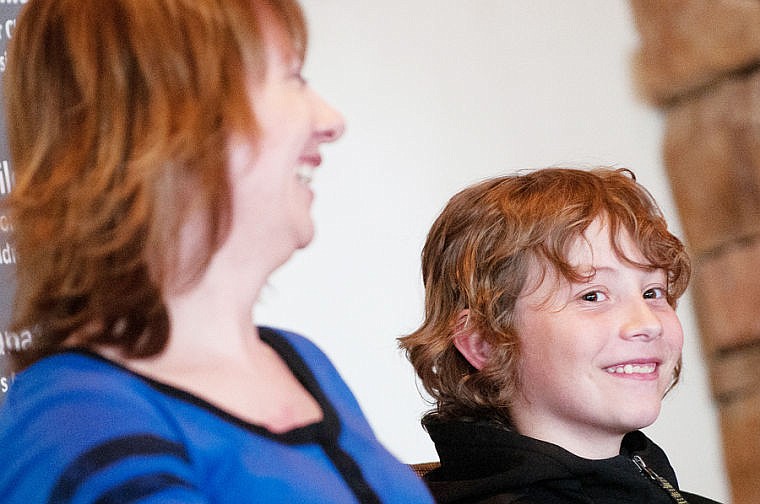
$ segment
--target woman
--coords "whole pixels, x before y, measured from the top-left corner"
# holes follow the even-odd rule
[[[10,142],[17,182],[8,204],[17,229],[18,287],[14,327],[36,329],[33,349],[13,356],[19,374],[0,415],[0,445],[9,464],[0,476],[0,494],[5,502],[391,502],[430,502],[424,485],[378,443],[349,390],[324,355],[310,341],[289,332],[254,326],[250,312],[270,273],[312,240],[310,178],[321,163],[320,146],[342,136],[343,118],[311,90],[301,74],[307,35],[300,7],[292,0],[153,0],[29,0],[17,22],[5,78]]]
[[[655,202],[630,172],[599,169],[589,171],[555,168],[486,180],[455,195],[431,228],[422,256],[427,311],[423,326],[400,342],[436,407],[422,420],[440,455],[440,466],[425,477],[438,502],[596,503],[695,503],[712,501],[681,491],[665,454],[639,431],[657,419],[663,396],[679,379],[683,333],[674,307],[689,281],[690,264],[682,243],[671,234]]]

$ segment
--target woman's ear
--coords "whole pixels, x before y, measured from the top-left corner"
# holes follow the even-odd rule
[[[460,311],[455,327],[454,344],[457,349],[468,362],[475,368],[479,370],[483,368],[491,357],[491,347],[489,343],[483,339],[478,331],[473,328],[469,327],[468,321],[469,317],[469,310],[465,310]]]

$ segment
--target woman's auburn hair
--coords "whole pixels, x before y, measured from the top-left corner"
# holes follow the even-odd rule
[[[422,273],[425,290],[425,316],[421,327],[398,341],[436,407],[423,418],[423,423],[446,419],[484,419],[511,426],[509,407],[520,386],[519,371],[520,347],[515,328],[515,303],[526,287],[529,274],[538,264],[544,275],[552,271],[571,282],[586,278],[568,262],[569,250],[595,219],[603,219],[608,226],[614,249],[620,258],[636,264],[624,254],[618,242],[621,230],[627,231],[648,262],[640,267],[663,269],[667,274],[667,302],[674,307],[688,285],[691,271],[690,260],[681,241],[669,231],[665,219],[651,194],[638,183],[630,170],[598,167],[593,169],[549,168],[485,180],[463,190],[452,198],[432,226],[422,252]],[[469,330],[477,330],[490,345],[493,353],[482,370],[476,370],[454,346],[454,336],[464,326]],[[677,382],[680,371],[679,361],[672,386]]]
[[[227,174],[227,142],[232,132],[256,137],[256,121],[249,103],[248,82],[263,80],[267,65],[262,25],[274,18],[289,37],[297,54],[303,59],[307,37],[305,22],[296,0],[31,0],[23,7],[9,49],[9,64],[4,77],[9,142],[15,177],[13,190],[5,203],[12,219],[17,257],[17,287],[12,330],[34,329],[33,347],[12,356],[17,370],[70,344],[72,335],[81,346],[104,345],[118,348],[127,357],[145,357],[160,353],[168,340],[169,322],[162,294],[170,282],[189,284],[201,274],[224,239],[229,225],[230,189]],[[193,252],[191,271],[177,271],[179,232],[189,216],[202,218],[206,233]]]

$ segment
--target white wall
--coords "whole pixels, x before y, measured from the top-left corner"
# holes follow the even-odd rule
[[[256,311],[258,321],[301,331],[322,346],[351,385],[381,440],[405,463],[435,460],[435,451],[418,422],[426,407],[417,390],[412,370],[396,348],[395,338],[414,329],[421,319],[422,307],[419,255],[428,228],[451,194],[481,178],[520,169],[559,164],[587,165],[604,164],[631,167],[660,202],[677,234],[681,234],[661,163],[662,120],[658,113],[636,99],[629,71],[629,58],[638,40],[625,0],[534,0],[527,2],[500,0],[302,0],[312,29],[306,75],[314,86],[346,115],[348,128],[342,141],[323,150],[325,161],[315,178],[317,239],[274,276]],[[648,432],[667,450],[684,488],[728,502],[715,410],[709,396],[695,323],[688,298],[679,309],[687,336],[682,383],[665,401],[663,415]]]

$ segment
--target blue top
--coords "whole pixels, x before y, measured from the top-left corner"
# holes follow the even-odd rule
[[[3,503],[79,502],[201,503],[216,502],[307,503],[432,503],[424,483],[380,445],[363,415],[356,400],[326,356],[307,339],[285,331],[261,328],[261,336],[282,358],[323,409],[323,420],[279,435],[231,415],[192,394],[145,377],[87,351],[71,351],[42,359],[18,375],[0,411],[0,494]]]

